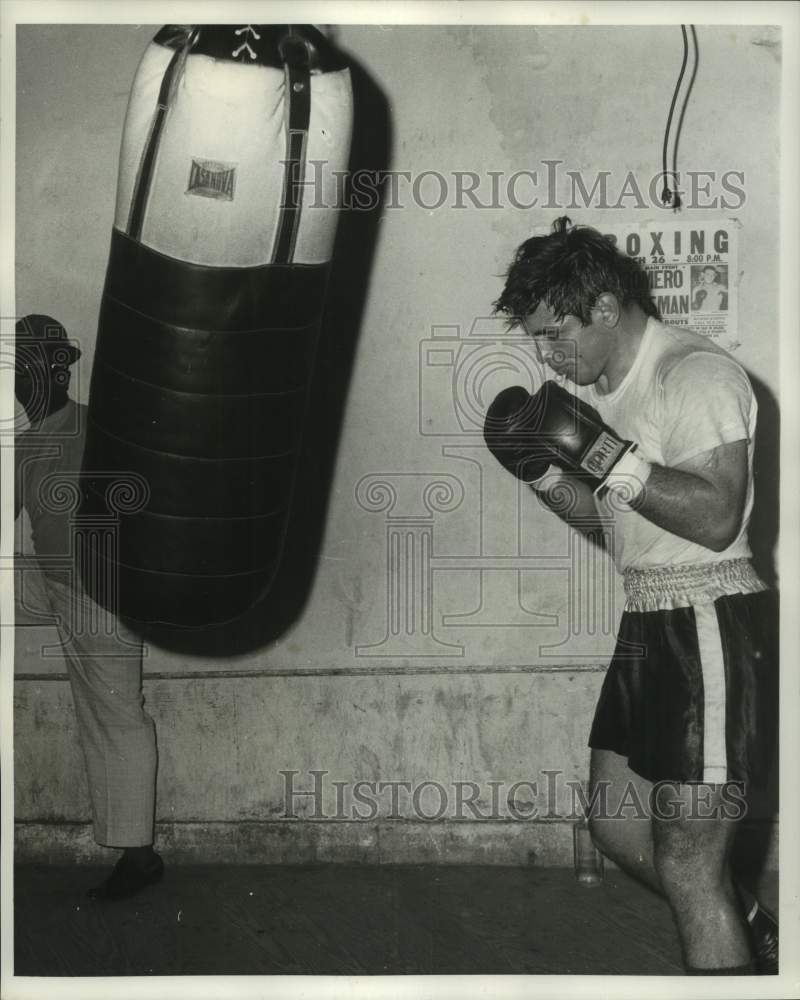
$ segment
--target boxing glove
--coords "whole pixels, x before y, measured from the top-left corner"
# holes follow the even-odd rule
[[[528,426],[535,429],[538,442],[555,465],[570,473],[576,474],[587,482],[596,496],[602,496],[612,487],[620,487],[620,498],[630,502],[640,494],[650,473],[650,465],[637,454],[637,444],[622,438],[605,423],[595,409],[551,380],[545,382],[532,398],[526,410],[528,414]]]
[[[487,411],[484,426],[484,439],[488,448],[503,467],[524,482],[532,485],[544,477],[551,467],[551,461],[538,436],[537,422],[541,415],[540,408],[533,405],[534,398],[521,385],[503,389],[496,397]]]

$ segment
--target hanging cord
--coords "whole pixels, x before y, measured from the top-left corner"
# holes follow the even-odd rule
[[[663,187],[661,197],[662,203],[677,208],[679,200],[677,192],[671,190],[668,183],[667,162],[667,156],[669,137],[675,105],[684,75],[688,57],[688,39],[685,25],[681,25],[683,41],[683,57],[678,79],[672,97],[665,130],[662,151],[662,167]]]
[[[673,177],[677,178],[677,157],[679,142],[686,110],[696,77],[699,63],[699,51],[696,31],[694,25],[690,25],[689,28],[691,33],[693,45],[693,63],[691,73],[676,126],[673,147],[672,172]],[[681,206],[680,196],[677,190],[673,194],[672,206],[676,212]]]

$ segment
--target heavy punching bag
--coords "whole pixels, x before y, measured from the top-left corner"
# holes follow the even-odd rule
[[[168,26],[160,30],[144,54],[133,85],[123,132],[114,225],[91,382],[81,515],[84,523],[114,521],[113,539],[88,532],[82,572],[86,590],[101,603],[142,622],[197,626],[230,621],[267,593],[278,566],[286,527],[336,227],[337,199],[347,167],[352,123],[352,95],[349,71],[321,33],[310,27],[286,25]],[[142,484],[138,503],[112,503],[114,479]]]

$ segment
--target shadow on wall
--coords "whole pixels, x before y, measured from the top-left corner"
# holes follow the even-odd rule
[[[754,482],[755,488],[754,505],[750,522],[750,541],[755,568],[762,580],[771,587],[777,586],[777,575],[775,565],[775,550],[778,538],[780,473],[780,415],[776,399],[770,390],[759,380],[748,372],[759,405],[754,458]]]
[[[750,524],[750,540],[754,565],[760,577],[772,588],[777,587],[774,553],[778,538],[780,469],[780,415],[776,399],[770,390],[749,372],[759,408],[754,457],[755,498]],[[750,788],[747,797],[747,818],[737,833],[731,862],[745,884],[753,887],[766,866],[775,835],[774,822],[778,816],[779,800],[778,716],[768,721],[772,728],[773,743],[771,757],[765,780]],[[767,682],[772,686],[768,703],[778,706],[779,661],[779,644],[776,640],[773,656],[769,657]]]
[[[146,639],[163,648],[194,655],[226,657],[256,650],[279,638],[302,615],[316,574],[348,391],[368,289],[384,194],[378,189],[374,207],[341,209],[324,314],[311,385],[302,446],[281,564],[267,596],[235,621],[205,629],[180,629],[153,625],[139,629]],[[354,121],[349,171],[385,172],[390,162],[392,136],[388,100],[366,69],[359,65],[349,53],[345,53],[351,73],[354,102]]]

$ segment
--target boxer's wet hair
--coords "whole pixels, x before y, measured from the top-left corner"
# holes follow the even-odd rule
[[[531,237],[519,247],[507,273],[505,286],[500,297],[494,304],[494,311],[507,315],[509,328],[514,327],[543,303],[560,319],[567,315],[577,316],[585,326],[591,322],[591,311],[600,295],[605,292],[614,294],[622,306],[637,304],[649,315],[658,317],[658,311],[651,297],[646,273],[636,260],[619,252],[612,239],[587,226],[574,226],[566,215],[556,220],[549,235]]]

